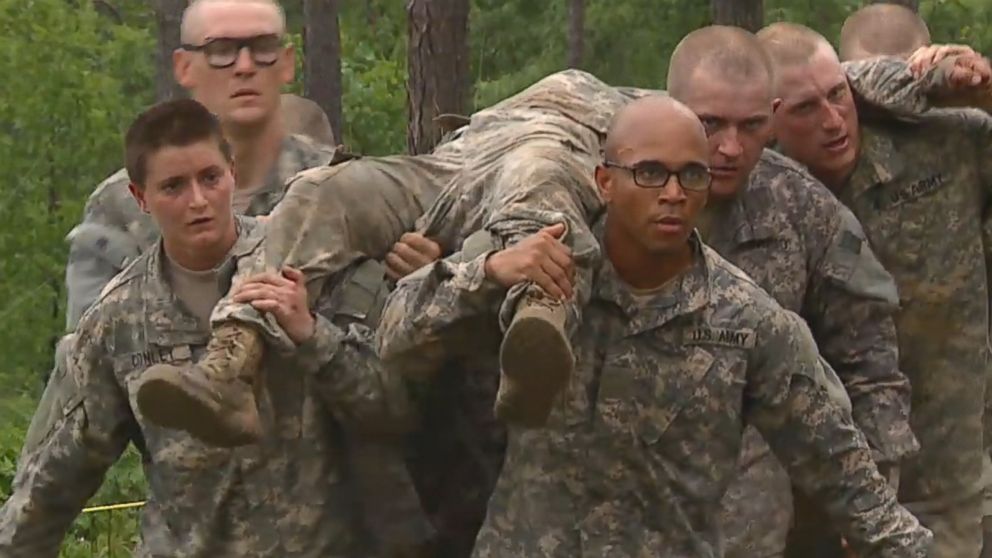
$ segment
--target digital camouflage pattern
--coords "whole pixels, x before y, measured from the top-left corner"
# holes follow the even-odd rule
[[[156,245],[109,285],[98,303],[83,317],[70,358],[70,372],[80,387],[38,449],[20,464],[11,496],[0,511],[0,555],[10,558],[56,556],[66,529],[128,443],[134,443],[142,454],[150,494],[142,515],[142,540],[136,556],[238,557],[247,556],[369,557],[342,432],[366,424],[405,424],[411,420],[402,382],[382,372],[370,344],[371,330],[354,322],[339,328],[321,314],[315,335],[293,355],[269,353],[263,368],[269,372],[259,403],[266,434],[260,443],[231,450],[209,447],[180,432],[157,427],[143,419],[134,402],[136,388],[146,368],[157,362],[189,363],[201,353],[209,334],[177,300],[163,277],[161,244]],[[241,234],[231,256],[242,259],[260,244],[260,228],[241,218]],[[350,270],[327,287],[330,306],[337,290],[349,281]]]
[[[72,331],[85,309],[96,300],[103,287],[132,260],[152,245],[159,236],[158,228],[149,215],[142,212],[128,190],[129,180],[125,169],[121,169],[98,186],[87,201],[83,221],[68,234],[70,250],[66,273],[67,297],[67,330]],[[283,197],[288,179],[305,169],[325,164],[331,159],[333,151],[302,136],[286,135],[278,160],[262,186],[254,195],[246,215],[267,215]]]
[[[898,63],[852,63],[845,66],[852,89],[856,91],[861,102],[861,110],[892,114],[896,117],[913,121],[925,113],[933,115],[945,111],[952,114],[970,107],[992,113],[992,90],[968,90],[962,94],[948,87],[946,65],[951,59],[936,66],[919,80]],[[992,516],[992,428],[992,384],[987,384],[985,409],[984,440],[986,451],[984,466],[983,484],[985,492],[983,512],[986,517]],[[992,221],[989,217],[989,208],[985,208],[983,220],[983,243],[987,271],[992,274]],[[987,374],[988,382],[992,382],[992,368]]]
[[[844,63],[844,68],[851,86],[859,102],[859,110],[871,113],[877,112],[915,121],[922,114],[932,111],[955,107],[963,108],[972,107],[992,112],[992,89],[955,91],[948,83],[947,64],[953,62],[953,56],[938,64],[920,78],[916,78],[907,68],[904,60],[893,58],[871,59]]]
[[[88,201],[83,222],[70,232],[70,253],[66,276],[68,296],[67,326],[72,329],[84,311],[97,297],[106,284],[129,263],[155,243],[159,235],[157,227],[149,215],[141,212],[129,191],[126,171],[122,169],[98,186]],[[352,465],[364,494],[361,498],[368,523],[373,526],[380,544],[386,547],[397,547],[429,536],[412,481],[405,469],[399,443],[383,443],[350,435],[348,458],[356,460]],[[268,214],[283,198],[289,179],[305,169],[325,165],[341,154],[329,147],[317,144],[303,136],[287,135],[283,142],[282,150],[263,187],[254,193],[247,212],[250,216]],[[77,397],[75,385],[66,371],[67,362],[57,352],[55,366],[27,433],[20,461],[24,461],[59,417],[65,404]],[[353,294],[361,299],[361,293],[350,289]],[[370,288],[378,287],[382,276]],[[389,492],[382,492],[383,487],[390,487]]]
[[[745,424],[757,425],[792,472],[794,480],[822,500],[862,556],[925,556],[930,534],[896,503],[894,493],[876,470],[864,438],[853,425],[849,413],[826,391],[826,372],[807,329],[797,317],[786,312],[746,276],[696,240],[696,265],[642,307],[605,261],[596,274],[593,295],[575,339],[577,370],[562,405],[556,406],[546,429],[511,431],[508,454],[473,555],[479,557],[542,557],[609,556],[718,557],[723,551],[717,518],[721,495],[734,476]],[[377,334],[380,353],[385,357],[396,347],[429,346],[442,339],[462,340],[465,323],[491,316],[505,291],[484,277],[485,255],[466,261],[453,257],[428,266],[400,281],[387,303]]]
[[[992,118],[978,110],[950,110],[930,111],[904,119],[886,118],[866,102],[891,108],[903,103],[912,80],[905,62],[895,59],[876,59],[846,66],[849,78],[858,94],[862,139],[861,156],[851,179],[836,195],[861,221],[869,241],[884,266],[895,277],[900,297],[900,310],[896,318],[901,366],[913,385],[911,423],[921,445],[920,452],[902,463],[900,499],[935,532],[934,557],[978,556],[982,543],[980,527],[983,454],[983,416],[989,360],[988,281],[982,232],[992,178],[988,164],[992,150]]]
[[[585,223],[600,210],[601,204],[592,181],[592,171],[600,157],[599,144],[614,112],[629,99],[586,72],[569,70],[546,77],[524,91],[473,115],[470,124],[454,133],[430,155],[359,158],[301,174],[290,186],[286,198],[271,215],[269,238],[264,243],[264,260],[255,264],[269,268],[290,265],[302,269],[311,282],[331,274],[359,257],[383,258],[402,234],[414,229],[439,242],[447,253],[458,250],[467,237],[481,229],[490,230],[502,243],[512,242],[549,224],[566,222],[570,231],[567,239],[580,261],[598,251]],[[222,301],[213,317],[214,322],[234,319],[251,322],[280,334],[272,323],[264,324],[251,308]]]
[[[290,265],[305,271],[311,293],[318,291],[322,280],[360,257],[383,258],[402,234],[414,229],[439,242],[447,253],[458,250],[470,235],[482,229],[490,232],[499,244],[511,243],[543,226],[564,221],[569,225],[568,241],[581,263],[599,252],[585,223],[601,209],[591,173],[599,158],[599,143],[615,110],[629,99],[587,73],[573,70],[551,75],[521,93],[473,115],[469,124],[452,133],[430,155],[357,158],[300,174],[290,186],[285,199],[272,213],[262,259],[240,270],[238,274]],[[420,433],[414,436],[410,462],[424,505],[440,533],[439,544],[454,556],[466,556],[485,511],[486,502],[502,459],[505,431],[491,416],[499,370],[490,358],[459,355],[452,347],[434,346],[431,353],[391,354],[390,366],[410,376],[442,375],[428,388]],[[233,319],[248,322],[288,341],[275,323],[246,306],[224,302],[219,303],[212,319],[215,323]],[[462,487],[451,484],[454,479],[465,479]]]
[[[898,302],[894,281],[876,259],[856,218],[818,181],[793,160],[766,149],[741,192],[723,208],[709,207],[704,211],[719,211],[704,238],[707,244],[745,272],[784,308],[799,314],[808,324],[821,354],[836,371],[850,399],[855,423],[865,435],[877,462],[895,463],[919,447],[909,426],[910,384],[899,369],[894,316]],[[731,485],[724,499],[721,521],[728,540],[728,556],[781,556],[792,519],[792,496],[788,476],[755,429],[747,429],[740,461],[741,475]]]

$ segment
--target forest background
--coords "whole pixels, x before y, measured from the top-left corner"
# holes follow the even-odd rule
[[[776,20],[808,24],[835,42],[844,19],[865,2],[857,0],[288,0],[283,2],[300,67],[290,91],[311,97],[328,111],[339,141],[358,153],[375,154],[428,151],[439,134],[433,119],[439,113],[467,114],[516,92],[550,72],[577,66],[612,84],[661,88],[671,50],[688,31],[717,21],[754,29]],[[157,100],[180,94],[171,79],[168,55],[178,43],[178,22],[187,0],[0,0],[0,174],[0,502],[6,500],[23,436],[52,362],[54,344],[64,329],[64,268],[67,250],[65,235],[80,220],[85,200],[99,182],[122,165],[121,134],[138,111]],[[992,3],[988,0],[901,0],[926,18],[935,42],[966,43],[989,55],[992,50]],[[63,557],[128,555],[135,539],[137,511],[83,514],[63,545]],[[130,449],[89,505],[141,501],[145,484],[136,453]]]

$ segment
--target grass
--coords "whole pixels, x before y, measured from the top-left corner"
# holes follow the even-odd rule
[[[81,514],[66,535],[60,556],[64,558],[105,558],[130,556],[137,540],[139,509]],[[14,389],[0,395],[0,502],[5,502],[9,495],[25,433],[35,408],[40,391],[27,387],[23,389]],[[145,481],[141,467],[140,455],[132,447],[127,450],[122,458],[107,474],[102,487],[86,506],[93,506],[144,500]],[[1,383],[6,386],[17,385],[16,380],[0,376]]]

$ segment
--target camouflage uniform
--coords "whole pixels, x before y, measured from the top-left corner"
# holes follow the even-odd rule
[[[67,330],[72,331],[85,310],[95,301],[106,284],[144,251],[155,243],[159,234],[157,227],[149,215],[141,211],[128,189],[129,180],[125,169],[121,169],[102,182],[89,198],[84,214],[84,220],[69,233],[70,251],[66,269],[67,301]],[[264,185],[255,195],[247,213],[251,215],[267,214],[282,198],[287,180],[300,171],[310,167],[325,164],[332,158],[332,152],[300,136],[286,136],[278,162]],[[66,384],[64,349],[73,341],[70,333],[60,341],[55,360],[55,365],[26,437],[25,450],[29,451],[40,442],[40,438],[57,418],[63,403],[72,397],[73,387]]]
[[[765,152],[743,188],[705,238],[706,243],[747,274],[783,307],[800,315],[808,323],[822,355],[839,374],[851,399],[854,421],[866,437],[876,462],[895,463],[918,446],[909,426],[910,384],[899,370],[893,317],[898,301],[892,277],[883,269],[866,242],[859,222],[826,188],[792,160],[769,150]],[[758,557],[782,555],[793,514],[789,478],[754,428],[746,430],[740,464],[742,471],[725,496],[721,519],[728,541],[728,556]]]
[[[36,450],[19,467],[11,496],[0,511],[0,556],[55,556],[65,530],[130,441],[141,451],[150,493],[142,517],[142,538],[136,556],[232,557],[257,556],[363,557],[371,555],[360,526],[341,430],[367,424],[404,424],[410,418],[402,382],[383,373],[369,343],[372,330],[354,323],[343,329],[319,314],[315,336],[292,354],[269,354],[264,366],[269,372],[260,402],[266,434],[260,443],[231,450],[208,447],[177,431],[159,428],[143,420],[134,403],[134,393],[144,371],[153,363],[190,361],[200,354],[210,333],[176,300],[163,275],[160,244],[138,259],[107,287],[97,304],[84,315],[70,359],[70,372],[80,387]],[[240,259],[258,246],[261,232],[251,221],[239,219],[240,237],[230,254]],[[347,284],[348,271],[339,282],[328,283],[327,296],[332,302],[339,284]],[[318,305],[319,312],[327,311],[328,303]]]
[[[414,229],[439,242],[447,253],[457,250],[468,236],[481,229],[489,230],[501,244],[511,243],[547,225],[565,222],[569,229],[567,240],[580,263],[594,259],[598,251],[586,224],[601,206],[591,174],[600,157],[600,141],[615,110],[627,103],[628,97],[586,73],[572,70],[553,74],[520,93],[475,114],[470,123],[428,156],[367,158],[305,173],[291,184],[285,200],[273,213],[262,266],[273,269],[286,264],[302,269],[311,282],[335,272],[358,257],[382,258],[402,233]],[[274,322],[265,322],[249,307],[221,301],[212,321],[238,320],[253,323],[278,336]],[[514,306],[512,302],[505,305],[508,315]],[[578,288],[588,283],[588,271]],[[430,365],[437,369],[439,359]]]
[[[925,556],[930,536],[895,500],[895,495],[877,472],[864,439],[851,422],[850,414],[825,390],[826,373],[809,332],[798,318],[782,309],[752,281],[696,239],[696,265],[641,306],[605,260],[595,276],[591,300],[575,338],[577,370],[562,405],[556,407],[546,430],[511,430],[509,451],[473,556],[482,557],[545,557],[609,556],[718,557],[723,551],[717,517],[720,499],[735,472],[745,423],[757,426],[788,465],[798,483],[824,501],[862,556]],[[486,254],[472,260],[450,257],[401,280],[386,305],[377,335],[381,355],[386,356],[395,347],[429,346],[440,338],[462,340],[465,321],[492,317],[505,291],[484,276]]]
[[[112,277],[157,241],[159,230],[149,215],[141,212],[128,190],[128,177],[123,168],[97,187],[86,206],[84,221],[70,232],[70,256],[66,274],[69,296],[68,327],[73,328],[83,312]],[[357,436],[351,440],[348,454],[361,489],[366,520],[381,545],[394,548],[414,543],[430,536],[413,484],[405,468],[399,444]],[[246,214],[260,215],[269,213],[283,198],[288,180],[302,170],[327,164],[340,154],[301,136],[287,135],[283,142],[282,150],[263,187],[254,194]],[[67,402],[77,397],[76,387],[66,372],[66,361],[57,354],[55,367],[29,428],[21,461],[37,446],[56,420]],[[370,267],[366,266],[352,276],[356,280],[345,290],[350,296],[339,303],[343,307],[353,307],[365,299],[363,292],[376,292],[384,278],[369,275]],[[69,334],[59,345],[64,348],[75,334]]]
[[[304,270],[312,293],[320,289],[321,279],[361,257],[382,258],[402,234],[414,229],[438,241],[448,253],[458,249],[469,235],[483,228],[493,233],[501,243],[509,243],[546,225],[564,221],[569,225],[569,242],[580,259],[594,256],[599,248],[588,233],[587,219],[601,207],[591,176],[599,157],[599,142],[614,111],[628,99],[586,73],[570,71],[552,75],[527,90],[473,116],[470,124],[454,133],[429,156],[361,158],[305,172],[292,183],[283,202],[273,211],[262,259],[238,273],[290,265]],[[491,360],[462,355],[456,358],[435,346],[436,356],[425,368],[442,373],[426,395],[424,422],[420,435],[414,437],[411,461],[423,502],[441,532],[441,545],[453,556],[466,556],[483,516],[486,502],[502,459],[505,432],[491,417],[498,372]],[[221,302],[212,316],[215,323],[233,319],[254,324],[274,336],[284,336],[273,320],[262,317],[248,306]],[[412,359],[396,359],[392,365],[413,374],[412,364],[422,364],[422,354]],[[464,486],[454,485],[451,479],[466,479]]]
[[[860,160],[850,180],[836,195],[863,223],[869,242],[897,284],[902,305],[896,319],[902,368],[913,385],[911,423],[922,447],[918,455],[903,462],[899,497],[935,532],[934,557],[977,556],[982,545],[980,525],[983,458],[983,417],[989,361],[988,280],[982,231],[992,178],[988,165],[992,151],[992,118],[977,110],[936,110],[900,119],[877,117],[877,106],[896,108],[914,96],[904,86],[914,83],[904,62],[894,59],[878,59],[845,65],[849,78],[858,95],[862,140]]]
[[[83,221],[69,233],[70,250],[66,273],[66,283],[68,291],[67,329],[71,331],[85,310],[96,300],[104,286],[131,261],[153,244],[159,236],[158,229],[149,215],[142,212],[128,190],[129,180],[125,169],[121,169],[98,186],[86,204]],[[326,164],[332,159],[333,151],[302,136],[287,135],[284,140],[278,160],[266,179],[263,187],[256,192],[247,211],[246,215],[263,215],[269,213],[284,196],[287,180],[302,170]]]

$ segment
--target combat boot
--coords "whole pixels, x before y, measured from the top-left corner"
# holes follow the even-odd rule
[[[494,410],[496,417],[509,424],[531,428],[537,428],[545,425],[556,397],[566,386],[574,367],[574,358],[566,328],[567,311],[563,303],[542,294],[528,292],[518,305],[512,321],[504,337],[500,351],[500,383]]]
[[[137,391],[137,405],[142,415],[150,421],[160,426],[184,431],[208,444],[223,447],[232,447],[254,443],[259,439],[261,430],[256,398],[261,382],[258,376],[263,352],[262,338],[257,331],[245,325],[227,322],[215,329],[202,358],[196,364],[189,366],[162,364],[152,366],[144,373]]]

